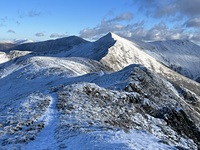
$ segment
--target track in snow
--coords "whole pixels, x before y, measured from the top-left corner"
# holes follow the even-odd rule
[[[23,150],[32,149],[52,149],[56,150],[58,148],[57,141],[55,138],[54,133],[55,135],[55,130],[57,126],[58,120],[59,117],[58,112],[56,108],[57,100],[57,95],[55,94],[51,94],[49,92],[45,92],[46,94],[50,94],[51,97],[51,101],[49,107],[47,109],[46,113],[42,116],[40,120],[45,121],[45,125],[44,127],[38,135],[36,139],[33,141],[28,143],[24,148],[23,146]]]

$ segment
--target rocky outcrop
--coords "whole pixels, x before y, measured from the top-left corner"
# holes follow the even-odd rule
[[[83,83],[63,87],[58,93],[59,97],[57,107],[61,115],[61,121],[60,125],[62,129],[66,126],[74,127],[74,123],[80,128],[87,131],[85,132],[91,132],[90,126],[103,126],[103,128],[121,128],[127,131],[134,129],[147,131],[157,137],[166,144],[173,145],[178,148],[195,149],[199,146],[199,137],[200,133],[198,127],[199,118],[198,113],[191,114],[190,108],[178,94],[173,86],[168,82],[144,68],[135,67],[129,79],[130,83],[126,86],[125,91],[114,91],[101,88],[93,84]],[[67,118],[74,118],[75,123],[66,122]],[[82,122],[88,124],[83,127]],[[65,138],[69,138],[67,135]]]

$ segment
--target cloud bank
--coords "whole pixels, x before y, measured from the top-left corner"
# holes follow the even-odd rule
[[[185,26],[187,27],[200,28],[200,17],[196,17],[198,18],[192,18],[188,20],[185,22]]]
[[[143,40],[151,41],[158,40],[188,39],[200,44],[200,30],[199,32],[200,24],[200,0],[151,0],[132,0],[133,5],[138,5],[138,13],[142,13],[146,18],[142,20],[138,20],[134,19],[134,15],[138,15],[130,12],[119,14],[112,18],[108,19],[102,19],[101,22],[94,27],[89,27],[85,28],[79,32],[80,36],[87,39],[97,39],[102,35],[108,32],[113,32],[125,37],[133,38],[137,38]],[[151,26],[146,27],[146,24],[151,24]]]

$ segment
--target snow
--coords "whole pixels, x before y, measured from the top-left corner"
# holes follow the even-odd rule
[[[9,59],[6,54],[5,52],[0,52],[0,64],[7,62]]]
[[[101,58],[100,62],[116,71],[118,71],[129,65],[134,64],[140,64],[146,67],[152,71],[162,75],[163,76],[176,83],[187,88],[198,95],[200,95],[200,93],[198,89],[200,88],[200,84],[183,76],[182,76],[178,73],[170,69],[170,68],[163,64],[159,62],[159,58],[158,60],[146,52],[145,48],[141,47],[145,44],[141,44],[142,46],[138,45],[140,44],[139,42],[135,43],[120,37],[114,34],[111,34],[111,38],[112,38],[116,41],[112,47],[111,47],[107,50],[107,54],[103,57]],[[198,66],[194,70],[197,74],[200,70],[199,69],[200,67],[200,63],[194,64],[190,64],[191,60],[187,59],[184,61],[192,66]],[[198,51],[199,49],[195,50]],[[198,59],[193,59],[196,60]]]
[[[179,139],[179,135],[172,129],[171,129],[163,119],[155,118],[149,115],[144,115],[140,113],[137,113],[137,105],[132,105],[130,106],[126,99],[129,94],[134,97],[141,97],[137,93],[133,93],[119,92],[110,90],[106,90],[97,86],[93,84],[84,83],[74,84],[75,85],[66,86],[59,92],[59,96],[58,109],[61,114],[61,120],[60,127],[61,131],[57,133],[59,136],[62,132],[65,135],[61,141],[64,140],[63,144],[73,141],[80,137],[83,138],[81,134],[83,134],[92,140],[94,139],[87,135],[96,134],[96,131],[99,131],[99,127],[102,132],[104,128],[107,132],[107,127],[104,122],[109,122],[111,123],[109,127],[111,130],[113,127],[118,127],[121,125],[128,132],[130,128],[147,131],[158,138],[162,141],[167,141],[168,144],[173,145],[179,145],[182,147],[188,147],[189,142],[186,139],[184,143],[176,143]],[[164,98],[167,96],[163,94],[158,101],[154,103],[148,99],[148,104],[144,104],[141,99],[142,105],[146,105],[158,110],[165,106],[172,105],[168,108],[173,109],[174,105],[179,101],[169,100],[169,98]],[[123,120],[120,115],[127,119]],[[66,126],[72,130],[65,129]],[[123,126],[127,124],[127,129]],[[92,95],[87,96],[89,92]],[[91,128],[89,124],[93,124]],[[73,131],[74,128],[78,130]],[[141,108],[139,105],[139,109]],[[99,137],[99,135],[96,136]]]
[[[100,60],[103,62],[103,63],[108,65],[116,71],[120,70],[125,67],[131,64],[141,64],[148,68],[153,69],[154,69],[158,72],[159,72],[162,65],[155,60],[155,59],[139,49],[135,44],[127,40],[116,35],[112,33],[111,35],[112,37],[116,42],[112,47],[108,49],[108,54]],[[151,67],[153,66],[154,68]]]
[[[175,148],[162,143],[156,138],[149,134],[144,131],[138,130],[131,130],[127,133],[122,130],[115,131],[111,130],[107,130],[109,131],[104,131],[98,132],[98,131],[88,134],[81,134],[74,138],[73,137],[71,138],[67,141],[66,142],[68,145],[66,149],[67,150],[75,149],[78,150],[87,150],[88,148],[92,150],[99,149],[106,149],[113,150],[117,149],[130,150],[140,150],[144,149],[153,150],[166,150],[170,149],[171,150],[175,150]]]
[[[197,45],[187,40],[173,40],[169,41],[165,41],[157,42],[146,43],[144,48],[146,53],[147,53],[161,62],[167,66],[177,71],[183,75],[190,78],[196,80],[199,76],[200,78],[200,69],[199,71],[200,65],[200,58],[199,60],[200,54],[200,46]]]
[[[199,121],[197,109],[192,104],[188,104],[179,94],[172,84],[157,73],[174,80],[187,81],[188,85],[198,90],[199,85],[191,81],[172,71],[158,61],[145,50],[138,46],[138,43],[131,42],[112,33],[109,34],[95,42],[88,42],[74,37],[71,39],[72,47],[65,49],[66,47],[53,51],[57,45],[52,46],[47,43],[39,43],[52,49],[48,53],[44,52],[39,53],[37,48],[33,54],[31,51],[11,51],[8,53],[0,53],[0,90],[0,103],[0,143],[3,149],[67,149],[128,149],[174,149],[178,146],[185,148],[198,148],[194,141],[190,138],[181,135],[166,122],[162,117],[158,117],[160,112],[166,107],[170,110],[183,111],[198,125]],[[65,45],[66,39],[54,41]],[[197,64],[199,60],[195,60]]]
[[[92,149],[156,149],[175,149],[173,145],[169,146],[161,142],[160,138],[162,138],[161,130],[155,125],[158,124],[163,127],[163,123],[153,119],[150,127],[148,121],[143,116],[138,113],[132,116],[133,121],[146,128],[152,127],[154,129],[153,135],[144,131],[139,126],[137,130],[129,130],[125,132],[123,129],[103,126],[99,123],[105,119],[101,117],[106,111],[101,109],[104,107],[98,107],[98,103],[92,103],[93,98],[89,101],[82,95],[81,89],[89,85],[86,83],[81,83],[70,86],[63,87],[63,84],[68,85],[78,82],[85,81],[90,81],[103,86],[111,88],[115,86],[118,89],[123,89],[126,84],[130,81],[130,76],[133,72],[134,68],[140,67],[136,65],[132,65],[121,71],[112,74],[102,73],[102,71],[96,73],[88,74],[71,78],[61,78],[55,74],[53,78],[42,78],[39,81],[37,78],[33,79],[35,85],[32,83],[28,90],[27,87],[30,83],[25,84],[26,86],[19,88],[16,93],[20,93],[21,101],[21,105],[16,99],[14,102],[30,110],[39,106],[36,102],[48,99],[51,101],[44,110],[45,110],[37,120],[37,122],[44,122],[45,124],[41,131],[37,133],[35,140],[29,142],[21,145],[8,145],[7,148],[13,147],[13,148],[22,146],[22,149],[88,149],[89,146]],[[111,92],[105,89],[101,89],[101,88],[92,83],[91,88],[96,88],[100,90],[103,97],[107,97],[109,93],[113,98],[112,102],[117,102],[118,98],[113,97],[118,96],[121,98],[126,97],[127,93],[124,92],[120,93],[116,91]],[[75,111],[69,115],[64,114],[57,109],[58,101],[63,102],[68,107],[68,103],[76,106]],[[61,99],[56,97],[60,90],[57,94],[54,92],[52,93],[46,88],[59,86],[60,84],[65,96],[71,95],[72,100],[68,98]],[[36,91],[46,91],[41,94],[32,94],[24,104],[23,100],[27,94]],[[2,106],[4,108],[4,102],[14,100],[10,99],[11,98],[17,95],[11,90],[13,96],[9,96],[9,100],[6,96],[4,101],[1,98]],[[108,110],[111,111],[108,115],[112,113],[113,106],[108,104],[107,105]],[[13,87],[16,91],[17,80],[13,80],[15,86]],[[88,126],[87,121],[95,123],[91,126]],[[39,114],[39,112],[31,111],[31,114]],[[53,82],[47,86],[45,82]],[[118,109],[119,113],[126,109]],[[23,111],[21,115],[25,114],[28,113]],[[92,117],[93,119],[87,119],[88,116]],[[138,94],[131,93],[131,95],[136,95]],[[186,143],[188,140],[183,139]],[[52,91],[56,91],[56,89],[52,89]],[[14,107],[11,103],[11,108]],[[76,92],[81,94],[76,94]],[[132,108],[133,112],[134,108]],[[66,112],[68,112],[66,108]]]
[[[94,72],[98,72],[102,70],[105,71],[105,69],[99,62],[82,58],[65,58],[51,57],[47,57],[35,56],[24,60],[20,60],[15,63],[12,63],[0,71],[0,84],[5,86],[0,86],[0,91],[4,93],[3,95],[0,95],[0,99],[4,101],[14,99],[19,96],[24,95],[30,94],[32,92],[39,90],[44,90],[50,86],[55,86],[60,84],[64,82],[71,82],[72,80],[70,78],[79,76]],[[77,82],[76,78],[73,82]],[[79,81],[83,80],[80,77]],[[31,86],[27,88],[28,85],[32,85]],[[11,80],[13,82],[7,82]],[[89,80],[89,78],[86,79]]]
[[[31,76],[37,75],[37,78],[39,74],[49,76],[52,74],[56,74],[70,77],[73,76],[78,76],[92,72],[100,71],[105,69],[99,62],[82,58],[66,58],[50,57],[34,56],[36,57],[31,57],[22,61],[15,63],[13,63],[7,67],[6,67],[0,71],[1,78],[3,78],[11,74],[20,70],[21,73],[20,73],[19,77],[26,76],[26,77]]]
[[[51,101],[46,111],[40,119],[39,117],[39,121],[43,121],[45,122],[45,126],[40,133],[39,133],[34,141],[30,142],[22,148],[25,150],[30,149],[54,149],[54,150],[58,149],[57,141],[56,140],[54,134],[57,126],[59,115],[57,109],[56,110],[57,97],[55,94],[51,94]],[[47,92],[44,92],[49,94],[48,90]]]
[[[196,45],[188,40],[178,40],[155,42],[145,42],[138,40],[133,40],[131,41],[121,37],[113,33],[109,33],[95,42],[89,42],[82,39],[74,36],[60,39],[47,41],[43,42],[29,43],[24,45],[20,45],[14,48],[21,50],[31,50],[40,54],[61,57],[65,56],[70,57],[82,57],[100,61],[104,62],[114,70],[121,70],[122,68],[134,63],[141,64],[148,68],[160,73],[164,72],[168,77],[169,70],[165,68],[169,67],[185,76],[195,80],[200,76],[200,58],[200,46]]]
[[[35,42],[33,40],[23,39],[16,39],[12,41],[13,43],[18,45],[21,44],[30,43]]]
[[[133,150],[139,150],[137,149],[143,150],[141,149],[156,150],[165,150],[170,149],[172,150],[176,148],[172,147],[171,147],[165,144],[161,143],[161,141],[153,136],[149,134],[144,131],[140,130],[131,130],[127,133],[126,133],[123,131],[117,131],[115,134],[114,139],[113,137],[110,141],[114,143],[128,143],[129,148]]]
[[[18,58],[24,56],[25,56],[31,53],[30,51],[26,51],[22,52],[22,51],[13,50],[13,51],[8,52],[10,53],[0,52],[0,67],[1,67],[6,64],[10,61],[12,61],[16,58]],[[12,62],[9,63],[12,64]]]

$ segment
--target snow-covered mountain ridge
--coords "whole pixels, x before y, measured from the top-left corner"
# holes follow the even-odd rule
[[[71,37],[60,38],[62,39],[51,40],[40,42],[32,42],[19,44],[14,47],[11,48],[6,51],[15,50],[25,51],[29,50],[35,52],[47,52],[64,50],[71,49],[73,46],[85,43],[87,43],[89,42],[79,37],[75,36],[69,36]]]
[[[80,57],[84,57],[92,59],[99,60],[104,56],[106,56],[109,48],[113,50],[116,44],[117,49],[120,47],[126,51],[131,58],[130,54],[131,55],[137,55],[135,54],[131,54],[137,51],[144,51],[144,54],[150,56],[149,55],[168,67],[181,74],[194,80],[199,81],[200,75],[200,46],[197,45],[187,40],[178,40],[151,42],[143,42],[139,40],[134,40],[130,41],[120,37],[113,33],[110,33],[95,42],[89,42],[78,37],[74,36],[59,39],[55,40],[51,40],[42,42],[35,42],[18,45],[7,50],[8,51],[12,50],[29,51],[43,53],[60,53],[61,51],[65,51],[64,55],[69,56]],[[115,63],[115,68],[122,69]],[[139,61],[134,59],[136,63]],[[127,49],[131,50],[129,53]],[[65,52],[69,50],[71,52]],[[118,43],[124,43],[122,44],[117,44]],[[116,51],[119,53],[119,50]],[[135,49],[134,51],[131,49]],[[116,43],[114,42],[119,41]],[[124,46],[127,45],[128,47]]]
[[[136,41],[130,41],[120,37],[112,33],[111,34],[111,38],[112,38],[117,42],[110,49],[110,53],[113,51],[114,54],[111,54],[110,59],[113,59],[113,57],[118,57],[117,63],[116,61],[114,68],[118,68],[121,69],[120,65],[122,65],[123,60],[127,62],[128,64],[132,62],[142,64],[149,68],[151,68],[151,67],[147,65],[151,65],[150,61],[153,61],[152,57],[153,58],[160,63],[161,63],[173,70],[185,76],[195,80],[198,81],[200,76],[200,46],[197,45],[187,40],[174,40],[170,41],[154,42],[143,42],[138,40]],[[159,64],[154,65],[156,66],[153,65],[154,69],[158,69],[160,68]],[[115,53],[116,53],[118,54],[116,56]]]
[[[76,57],[84,57],[92,59],[99,60],[103,58],[110,50],[120,55],[113,55],[118,57],[114,64],[113,63],[114,70],[118,70],[125,66],[121,60],[124,58],[128,65],[132,63],[140,63],[144,64],[145,62],[151,60],[146,57],[151,57],[155,59],[159,62],[163,64],[173,70],[181,74],[194,80],[199,81],[200,73],[200,47],[197,45],[187,40],[178,40],[158,42],[143,42],[138,40],[130,41],[120,37],[112,33],[110,33],[95,42],[89,42],[81,39],[81,38],[74,36],[69,37],[60,39],[47,41],[43,42],[39,42],[23,44],[10,49],[11,50],[28,50],[34,52],[42,53],[46,55],[50,53],[60,53],[61,56]],[[147,62],[145,66],[151,63]],[[110,55],[112,56],[107,56],[109,58],[114,56]],[[140,59],[137,59],[139,54]],[[144,57],[143,61],[141,59]],[[122,55],[126,55],[125,57]]]
[[[0,51],[3,51],[10,48],[15,46],[17,44],[12,43],[2,42],[0,44]]]
[[[172,70],[155,57],[148,53],[151,49],[145,47],[144,43],[132,42],[112,33],[110,33],[95,42],[89,42],[76,37],[66,38],[58,40],[27,44],[16,47],[0,54],[1,63],[0,64],[0,103],[0,149],[36,149],[40,150],[45,149],[125,149],[199,149],[200,147],[200,85],[196,82],[184,77]]]
[[[147,43],[150,44],[148,49],[146,52],[152,56],[153,56],[158,60],[167,66],[181,74],[185,76],[195,80],[199,82],[200,69],[200,47],[197,45],[187,40],[171,40],[173,41],[155,42]]]

